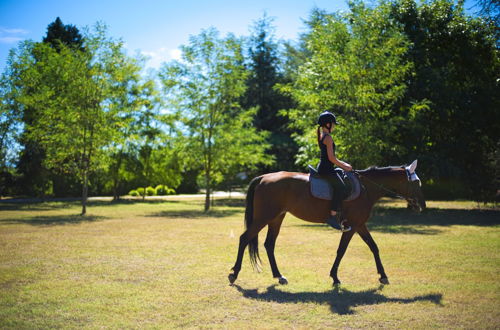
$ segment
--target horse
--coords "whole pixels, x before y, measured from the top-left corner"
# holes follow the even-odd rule
[[[274,253],[276,240],[279,234],[283,220],[287,212],[302,220],[314,223],[324,223],[330,214],[330,201],[313,197],[311,193],[309,178],[308,174],[282,171],[258,176],[251,181],[247,190],[245,216],[246,229],[240,237],[236,262],[228,278],[231,285],[235,282],[241,269],[245,249],[248,245],[251,264],[255,268],[260,268],[260,258],[258,248],[258,234],[267,224],[268,230],[264,245],[266,249],[272,272],[274,278],[278,278],[279,284],[288,284],[288,280],[279,272]],[[342,217],[352,229],[342,233],[336,257],[330,272],[334,286],[341,283],[337,275],[339,265],[353,235],[357,232],[373,253],[380,283],[390,284],[379,255],[379,250],[366,225],[370,217],[372,208],[379,199],[389,194],[395,197],[406,199],[409,207],[416,211],[422,211],[426,208],[425,200],[421,191],[421,183],[415,171],[417,166],[417,159],[409,166],[372,167],[354,172],[359,178],[362,188],[359,197],[351,201],[342,201]]]

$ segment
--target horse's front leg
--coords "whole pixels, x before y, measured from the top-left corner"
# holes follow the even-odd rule
[[[381,284],[389,284],[389,282],[380,258],[379,254],[379,250],[377,245],[373,239],[365,224],[359,227],[357,231],[366,244],[368,245],[374,256],[378,274],[381,276],[379,280]]]
[[[332,277],[334,281],[333,285],[337,285],[341,283],[337,276],[338,268],[341,260],[345,253],[351,239],[352,238],[355,231],[351,230],[352,231],[344,232],[342,235],[337,252],[337,255],[331,270],[330,272],[330,276]]]

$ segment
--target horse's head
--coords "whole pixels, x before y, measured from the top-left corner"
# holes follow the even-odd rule
[[[423,211],[426,207],[426,203],[423,194],[421,190],[421,182],[417,174],[416,175],[417,159],[413,163],[405,167],[405,170],[407,178],[406,188],[406,192],[402,192],[403,197],[408,201],[408,207],[416,211]]]
[[[413,163],[407,166],[393,167],[387,167],[381,168],[375,167],[362,171],[357,172],[363,176],[367,177],[366,183],[370,184],[378,190],[380,194],[389,196],[402,198],[407,200],[409,208],[416,211],[423,211],[426,207],[425,200],[421,191],[421,183],[416,173],[417,161],[416,159]]]

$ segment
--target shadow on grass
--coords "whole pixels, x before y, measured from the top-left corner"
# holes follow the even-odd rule
[[[64,209],[74,207],[81,207],[81,200],[78,198],[69,198],[53,199],[45,200],[32,198],[34,199],[20,199],[0,200],[0,211],[22,211],[26,210],[33,211],[39,211],[55,209]],[[189,204],[204,205],[204,200],[200,200],[187,198],[182,200],[176,199],[144,199],[130,199],[111,200],[90,200],[86,203],[88,207],[93,207],[97,206],[101,207],[123,205],[148,204],[180,204],[178,203]],[[212,206],[245,207],[245,201],[243,198],[227,198],[215,199],[212,204]]]
[[[101,216],[92,216],[70,215],[61,215],[57,216],[36,216],[28,217],[20,219],[0,219],[0,223],[7,224],[27,224],[37,226],[52,226],[56,225],[77,224],[87,222],[91,222],[102,221],[108,218],[107,217]]]
[[[482,226],[489,226],[500,225],[500,210],[477,210],[445,209],[429,208],[421,213],[417,213],[401,208],[376,208],[372,213],[371,217],[367,223],[369,230],[386,233],[433,235],[441,233],[441,229],[428,227],[433,226],[446,226],[459,225]],[[323,224],[302,224],[298,226],[315,227],[327,227]]]
[[[23,200],[9,201],[11,200],[0,201],[0,211],[41,211],[57,209],[77,208],[81,207],[81,201],[78,199],[62,199],[60,200],[50,200],[46,201],[38,200],[29,200],[27,201]],[[153,204],[170,203],[181,203],[181,201],[161,200],[144,200],[146,201],[139,200],[121,199],[116,201],[106,200],[95,200],[87,202],[87,207],[111,207],[119,205]]]
[[[356,292],[337,287],[330,291],[322,292],[303,292],[293,293],[283,291],[277,288],[277,285],[273,285],[267,288],[265,292],[259,293],[257,289],[243,289],[238,285],[234,285],[237,289],[246,298],[269,302],[286,303],[305,303],[326,304],[330,305],[331,312],[341,315],[355,314],[354,308],[359,306],[376,305],[386,303],[392,303],[409,304],[427,301],[442,306],[442,294],[430,294],[408,298],[391,298],[382,294],[383,284],[379,288]]]
[[[231,216],[238,213],[241,213],[241,209],[212,209],[207,212],[204,212],[202,207],[197,206],[196,209],[186,210],[168,210],[152,213],[145,216],[150,217],[155,217],[178,218],[191,218],[191,219],[212,217],[217,218],[226,217]]]
[[[166,210],[149,214],[147,217],[156,217],[179,218],[200,218],[213,217],[218,218],[231,216],[245,211],[242,208],[246,202],[242,199],[234,199],[227,198],[223,199],[216,199],[208,212],[204,212],[204,201],[181,201],[185,204],[189,203],[193,205],[193,209],[183,210]],[[220,209],[219,207],[225,207],[224,209]]]

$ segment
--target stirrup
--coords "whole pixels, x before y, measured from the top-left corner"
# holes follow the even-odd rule
[[[343,232],[347,232],[351,230],[351,226],[345,226],[344,223],[348,220],[346,219],[345,219],[341,221],[340,225],[341,229],[339,229]]]
[[[333,228],[338,230],[342,232],[346,232],[351,230],[351,227],[349,226],[344,226],[344,222],[348,221],[347,220],[343,220],[340,224],[337,220],[337,218],[338,214],[336,215],[330,215],[326,222],[328,224]]]

